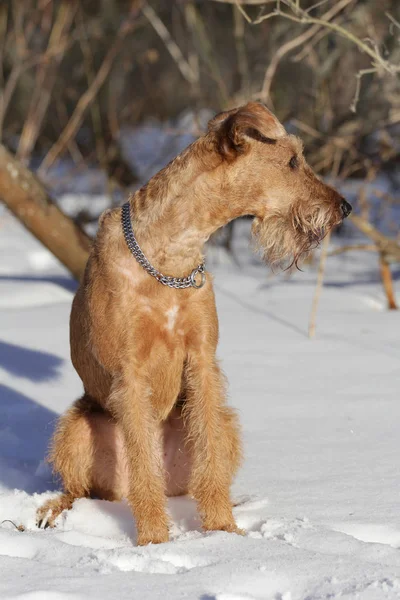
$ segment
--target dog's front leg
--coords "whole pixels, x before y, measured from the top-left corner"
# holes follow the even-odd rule
[[[214,358],[206,358],[200,353],[189,357],[187,368],[187,398],[185,408],[185,419],[188,429],[188,435],[191,442],[193,458],[193,467],[189,487],[189,491],[197,501],[204,528],[208,530],[222,530],[241,533],[234,522],[230,497],[230,487],[232,476],[234,470],[230,464],[232,455],[232,438],[239,448],[240,444],[236,431],[232,437],[231,429],[228,435],[224,427],[224,416],[226,412],[224,382],[219,368]]]
[[[168,526],[168,520],[165,508],[166,503],[165,486],[162,464],[162,458],[160,425],[154,417],[145,378],[129,374],[129,376],[121,377],[114,386],[110,400],[110,408],[113,415],[121,427],[125,444],[129,477],[128,490],[129,488],[128,501],[136,521],[138,545],[145,545],[149,543],[160,543],[168,541],[169,537]]]

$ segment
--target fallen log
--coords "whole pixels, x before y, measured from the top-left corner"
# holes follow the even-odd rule
[[[78,281],[82,278],[90,250],[91,244],[91,239],[73,220],[68,217],[56,206],[47,193],[43,185],[35,175],[12,155],[4,146],[0,144],[0,199],[29,231],[45,246],[50,250]]]

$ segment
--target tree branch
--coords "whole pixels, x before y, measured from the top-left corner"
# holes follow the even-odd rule
[[[0,198],[10,210],[32,234],[52,252],[69,270],[77,280],[82,278],[92,242],[87,234],[82,230],[53,203],[40,182],[29,170],[0,144]]]

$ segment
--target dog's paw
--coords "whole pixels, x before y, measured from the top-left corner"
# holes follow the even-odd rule
[[[226,531],[237,534],[237,535],[244,536],[246,535],[246,531],[244,529],[240,528],[235,525],[234,527],[226,529],[223,529]]]
[[[223,531],[229,532],[230,533],[234,533],[238,535],[244,536],[246,534],[245,530],[242,529],[236,526],[236,524],[229,524],[229,525],[221,527],[220,529]]]
[[[236,523],[232,522],[231,522],[227,524],[208,526],[210,525],[206,525],[205,524],[204,529],[208,531],[225,531],[230,533],[234,533],[238,535],[244,536],[246,534],[245,530],[241,529],[242,528],[237,527]]]
[[[38,509],[36,513],[36,524],[39,529],[54,528],[55,526],[55,518],[52,509],[45,505]]]
[[[36,523],[39,528],[44,529],[48,527],[52,528],[56,526],[56,520],[63,511],[71,508],[73,503],[74,497],[68,494],[62,494],[54,498],[47,501],[36,511]]]
[[[159,528],[158,530],[150,529],[143,531],[138,531],[137,540],[137,545],[142,546],[150,544],[156,544],[165,543],[169,541],[169,533],[168,528]]]

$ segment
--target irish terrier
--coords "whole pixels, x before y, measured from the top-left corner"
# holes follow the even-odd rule
[[[239,532],[232,514],[230,486],[242,456],[237,415],[226,405],[224,380],[215,356],[218,339],[218,323],[211,276],[204,271],[203,248],[211,234],[232,220],[247,214],[253,216],[253,235],[266,260],[296,262],[322,239],[325,233],[350,213],[351,207],[335,190],[321,182],[304,160],[301,140],[287,133],[275,116],[260,103],[249,104],[220,114],[210,121],[208,131],[137,191],[123,208],[103,212],[84,278],[73,302],[70,325],[72,362],[84,385],[84,395],[60,418],[51,444],[50,459],[63,482],[64,493],[38,510],[38,523],[53,525],[58,515],[80,497],[96,497],[109,500],[127,499],[136,521],[138,544],[167,542],[169,536],[165,497],[189,493],[196,499],[204,529]]]

